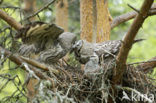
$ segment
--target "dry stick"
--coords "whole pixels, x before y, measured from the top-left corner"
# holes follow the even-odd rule
[[[141,64],[136,67],[137,68],[142,71],[146,72],[147,73],[155,67],[156,67],[156,57],[155,57],[150,60]]]
[[[115,28],[116,26],[120,25],[120,24],[125,22],[136,17],[138,13],[136,11],[132,11],[132,12],[127,13],[116,17],[114,18],[111,24],[111,29]],[[156,15],[156,3],[154,4],[153,5],[151,9],[148,14],[148,16]]]
[[[129,65],[140,64],[140,65],[145,63],[149,63],[153,62],[155,65],[156,59],[150,59],[152,60],[138,62],[130,63],[127,64]]]
[[[150,9],[154,0],[144,0],[144,2],[140,10],[140,12],[136,17],[133,22],[124,39],[122,44],[118,55],[117,54],[117,58],[116,65],[117,65],[113,76],[113,83],[116,84],[120,84],[123,76],[123,74],[126,69],[126,62],[128,54],[132,46],[134,39],[142,25],[144,21],[148,16],[149,9]]]
[[[129,4],[128,5],[129,7],[138,13],[139,13],[139,10],[138,10]]]
[[[11,53],[10,51],[6,50],[1,47],[0,48],[0,52],[4,51],[4,56],[8,56],[9,59],[18,65],[22,65],[23,64],[23,60],[18,56]],[[39,78],[44,79],[51,81],[53,88],[55,86],[54,81],[54,80],[46,75],[40,71],[38,70],[34,67],[30,65],[28,65],[31,70],[35,73],[35,76],[36,74]],[[22,69],[26,70],[26,69],[23,65]]]
[[[17,30],[17,31],[23,27],[22,25],[15,21],[15,19],[14,19],[8,15],[8,14],[1,10],[0,11],[0,18],[7,22],[10,26]]]
[[[5,21],[16,30],[18,30],[16,31],[20,30],[23,26],[14,19],[11,17],[6,13],[2,10],[0,10],[0,18],[4,20]],[[53,0],[51,1],[46,5],[42,8],[33,14],[23,20],[25,20],[31,18],[37,15],[39,14],[37,13],[39,13],[50,6],[50,5],[56,1],[57,0]]]
[[[55,69],[54,69],[51,67],[45,65],[45,64],[37,62],[37,61],[32,59],[20,56],[19,56],[21,59],[29,64],[30,64],[36,67],[46,71],[50,71],[49,70],[55,74],[59,74],[59,71]]]
[[[132,63],[128,63],[128,65],[131,65],[138,64],[136,68],[140,71],[144,71],[142,72],[147,73],[152,70],[156,67],[156,57],[153,57],[153,58],[147,61],[137,62]]]
[[[8,56],[9,59],[18,65],[22,65],[23,63],[23,61],[27,63],[32,65],[31,67],[29,64],[29,68],[34,71],[37,76],[41,78],[45,78],[43,79],[47,78],[43,73],[35,68],[33,67],[37,67],[43,70],[51,70],[54,74],[58,74],[59,72],[58,71],[46,66],[45,65],[40,63],[36,61],[31,60],[23,57],[21,57],[17,55],[12,54],[10,51],[6,50],[1,47],[0,48],[0,52],[4,51],[4,56]]]

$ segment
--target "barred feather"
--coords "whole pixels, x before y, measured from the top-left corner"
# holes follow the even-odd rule
[[[56,62],[61,58],[66,55],[67,51],[65,51],[58,43],[57,46],[54,47],[47,50],[41,52],[39,56],[39,61],[50,64],[51,63]]]
[[[41,62],[45,62],[43,63],[50,64],[56,62],[61,58],[66,55],[68,51],[70,51],[73,44],[76,40],[76,35],[72,34],[74,33],[64,32],[64,30],[63,29],[59,27],[54,24],[50,24],[41,22],[36,22],[28,25],[19,31],[18,37],[21,37],[24,44],[20,47],[19,52],[21,55],[25,56],[30,57],[31,54],[37,55],[38,57],[35,56],[35,59],[39,60]]]
[[[118,53],[121,46],[122,42],[121,40],[113,40],[107,41],[100,43],[90,43],[84,40],[80,40],[76,43],[75,44],[74,46],[73,44],[73,50],[75,54],[76,58],[79,62],[83,64],[87,63],[90,59],[90,57],[91,57],[96,54],[96,55],[100,57],[103,56],[103,60],[104,58],[105,60],[111,58],[111,59],[116,57],[116,56]],[[144,40],[145,39],[137,39],[139,40],[135,40],[134,43]]]

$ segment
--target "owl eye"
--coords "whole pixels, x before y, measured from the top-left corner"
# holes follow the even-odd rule
[[[80,49],[82,45],[82,40],[79,40],[75,45],[74,43],[73,48]]]

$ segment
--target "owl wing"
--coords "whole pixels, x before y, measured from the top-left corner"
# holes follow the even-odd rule
[[[67,54],[67,51],[63,49],[60,45],[61,44],[58,44],[52,48],[49,49],[41,52],[39,57],[39,61],[49,64],[56,62],[61,58]]]
[[[36,52],[36,49],[34,45],[32,44],[33,45],[28,45],[24,44],[22,45],[21,45],[18,51],[20,55],[28,57],[30,57],[30,55]]]
[[[115,56],[118,54],[122,41],[120,40],[113,40],[111,41],[106,41],[101,43],[97,43],[95,47],[96,47],[94,50],[98,56],[99,56],[103,55],[104,57]]]
[[[22,40],[24,43],[31,44],[36,42],[40,42],[42,39],[47,38],[56,39],[60,34],[64,32],[64,30],[60,27],[54,24],[50,24],[42,22],[35,22],[33,23],[27,24],[25,27],[20,30],[19,31],[17,34],[17,38],[22,38]]]

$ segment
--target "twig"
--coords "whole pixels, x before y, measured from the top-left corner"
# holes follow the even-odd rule
[[[156,15],[156,9],[152,9],[154,10],[150,10],[149,15],[149,16]]]
[[[138,13],[139,13],[141,12],[129,4],[127,4],[129,7]]]
[[[111,24],[111,29],[112,29],[121,24],[129,20],[134,18],[137,14],[134,10],[133,12],[131,12],[118,16],[114,18]]]
[[[34,76],[34,78],[38,79],[36,80],[40,80],[40,79],[29,67],[27,63],[24,63],[22,64],[29,73],[31,76],[31,77]]]
[[[30,64],[38,68],[42,68],[41,69],[46,71],[51,70],[53,73],[58,74],[59,73],[58,70],[52,69],[54,68],[49,67],[42,63],[40,63],[32,59],[20,56],[20,58],[29,64]]]
[[[22,9],[20,7],[8,6],[4,6],[0,7],[2,9]]]
[[[21,29],[23,26],[14,19],[8,15],[8,14],[1,10],[0,11],[0,18],[7,22],[10,26],[17,30],[17,31]]]
[[[24,21],[33,17],[37,15],[45,9],[46,9],[57,0],[53,0],[48,3],[43,7],[33,14],[27,17],[22,21]]]
[[[137,67],[135,67],[142,71],[147,73],[148,72],[154,68],[155,66],[156,68],[156,57],[155,57],[150,60],[142,64],[137,65]]]
[[[46,79],[44,78],[48,78],[48,80],[52,80],[46,76],[40,71],[35,68],[36,67],[40,67],[39,68],[43,70],[46,70],[41,67],[38,66],[42,66],[40,65],[45,66],[38,62],[38,65],[36,60],[35,64],[33,61],[30,60],[28,63],[28,60],[24,59],[17,55],[12,54],[10,51],[6,50],[1,47],[0,46],[0,51],[4,51],[4,55],[6,56],[10,55],[9,56],[8,58],[12,61],[18,65],[21,65],[25,62],[22,60],[26,60],[25,63],[26,61],[29,65],[30,62],[31,66],[30,64],[29,67],[33,72],[34,70],[34,72],[38,77]],[[54,71],[55,74],[58,73],[60,72],[56,72],[57,70]],[[48,68],[49,70],[52,68]],[[22,68],[25,69],[25,67]],[[36,66],[34,67],[32,66]]]
[[[138,13],[134,11],[127,13],[116,17],[114,18],[111,24],[111,29],[112,29],[121,24],[131,19],[135,18]],[[156,3],[154,4],[153,4],[151,9],[149,11],[148,16],[156,15]]]
[[[128,65],[141,64],[145,63],[156,62],[156,60],[150,60],[148,61],[142,61],[140,62],[128,63]]]

